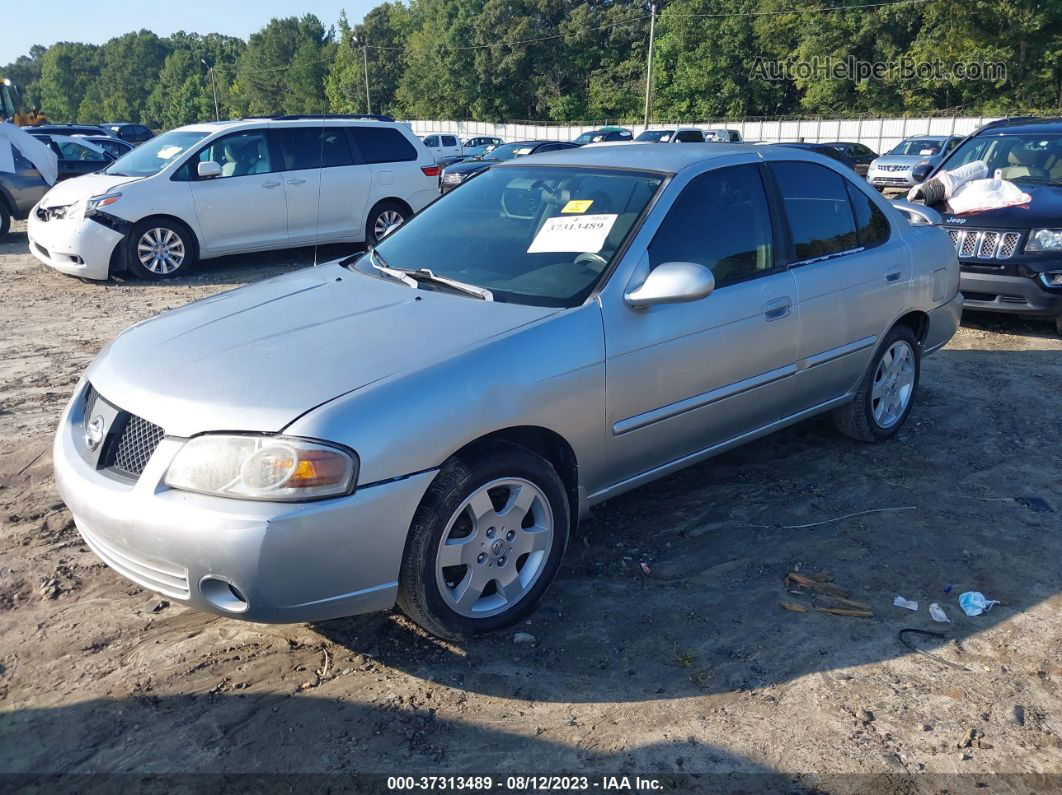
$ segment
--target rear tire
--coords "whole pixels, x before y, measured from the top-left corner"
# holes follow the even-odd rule
[[[530,614],[558,571],[568,538],[570,513],[565,488],[553,467],[544,458],[519,445],[495,441],[471,454],[456,456],[447,462],[428,489],[412,521],[401,566],[397,602],[403,612],[433,635],[457,641],[512,626]]]
[[[10,230],[12,217],[8,209],[4,203],[0,200],[0,241],[4,240]]]
[[[196,242],[192,233],[184,224],[168,219],[146,219],[134,225],[127,240],[126,253],[127,270],[131,274],[144,280],[158,280],[174,278],[185,275],[194,264],[197,258]]]
[[[404,224],[412,215],[405,207],[395,201],[386,200],[380,202],[373,207],[368,216],[366,222],[365,239],[368,246],[375,246],[391,231],[398,225]]]
[[[1060,315],[1055,317],[1055,324],[1056,334],[1062,338],[1062,315]]]
[[[899,325],[891,329],[873,359],[865,377],[853,401],[834,410],[833,417],[836,427],[847,436],[863,442],[880,442],[894,437],[906,420],[914,403],[919,382],[921,348],[912,330],[907,325]]]

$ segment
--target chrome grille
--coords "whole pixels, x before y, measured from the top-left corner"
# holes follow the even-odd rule
[[[142,473],[150,458],[165,434],[162,428],[134,415],[130,415],[121,434],[115,453],[112,468],[137,478]]]
[[[87,424],[90,419],[98,397],[98,393],[90,383],[85,393],[84,422]]]
[[[961,230],[948,228],[947,231],[960,258],[997,259],[1009,259],[1016,253],[1021,236],[1020,232],[1000,232],[988,230],[966,229]]]

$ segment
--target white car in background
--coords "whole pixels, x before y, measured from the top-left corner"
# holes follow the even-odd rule
[[[634,139],[638,143],[704,143],[707,139],[704,131],[696,128],[665,128],[645,130]]]
[[[449,133],[431,133],[420,138],[436,160],[459,158],[463,156],[464,152],[463,146],[457,135]]]
[[[119,269],[147,279],[171,278],[186,273],[196,260],[237,253],[327,243],[376,242],[436,197],[439,169],[432,156],[405,125],[374,121],[311,117],[192,124],[171,131],[146,142],[100,172],[63,182],[48,192],[30,213],[27,228],[31,253],[46,265],[83,278],[102,280]]]

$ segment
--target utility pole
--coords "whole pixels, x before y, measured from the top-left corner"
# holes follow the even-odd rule
[[[657,10],[656,3],[650,5],[650,25],[646,83],[645,92],[644,124],[647,129],[650,121],[652,83],[652,75],[653,53],[655,29],[655,21]]]
[[[207,67],[211,78],[212,87],[215,110],[215,120],[220,121],[219,109],[213,67],[207,63],[206,59],[201,59],[202,64]]]
[[[356,34],[352,36],[352,41],[355,46],[360,46],[363,54],[363,70],[365,86],[366,102],[366,113],[371,114],[371,106],[369,82],[367,54],[367,42],[360,42]]]

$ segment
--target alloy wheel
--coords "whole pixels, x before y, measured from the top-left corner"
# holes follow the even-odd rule
[[[522,599],[536,583],[545,567],[552,546],[555,524],[550,504],[541,489],[529,481],[518,478],[506,478],[492,481],[480,487],[464,500],[449,520],[438,547],[435,564],[436,582],[446,604],[460,615],[471,618],[485,618],[505,611]]]
[[[382,239],[400,225],[404,222],[404,218],[397,210],[387,209],[381,212],[376,218],[374,224],[374,235],[377,241]]]
[[[871,404],[873,417],[878,426],[883,429],[891,428],[903,417],[911,401],[914,392],[915,370],[914,352],[908,342],[899,339],[891,345],[882,357],[876,369],[871,391]]]
[[[137,246],[137,256],[142,266],[147,270],[158,275],[168,275],[179,269],[185,261],[186,257],[185,245],[181,237],[172,230],[164,227],[150,228],[141,236]]]

